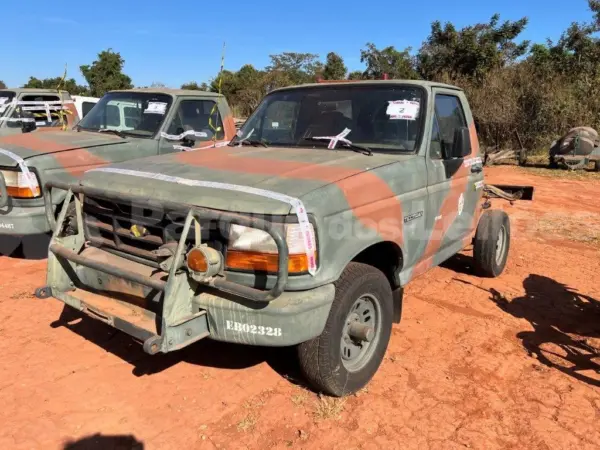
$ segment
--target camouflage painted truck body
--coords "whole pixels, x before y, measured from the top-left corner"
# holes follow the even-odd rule
[[[79,121],[79,116],[71,96],[66,92],[59,92],[55,90],[27,88],[18,88],[14,89],[0,89],[0,136],[10,135],[33,131],[45,131],[62,129],[63,125],[70,128]]]
[[[378,367],[390,337],[392,321],[400,321],[403,285],[471,244],[483,209],[483,176],[478,141],[467,99],[461,89],[441,84],[410,81],[377,81],[299,86],[269,93],[229,146],[206,152],[186,152],[129,162],[85,173],[79,185],[54,185],[78,197],[79,233],[70,236],[62,231],[61,217],[50,245],[47,286],[37,293],[43,297],[50,295],[137,338],[148,353],[169,352],[206,337],[227,342],[267,346],[299,345],[303,370],[318,389],[336,395],[352,392],[367,382]],[[360,297],[341,333],[338,322],[348,290],[356,289],[355,280],[377,292]],[[341,344],[332,359],[319,363],[330,381],[343,372],[351,381],[329,384],[315,381],[314,358]],[[316,248],[316,270],[311,271],[310,244],[306,240],[303,211],[310,223],[308,234]],[[365,368],[356,368],[352,354],[372,354]],[[501,271],[508,251],[508,240],[498,263]]]
[[[159,89],[136,89],[127,91],[115,91],[106,94],[83,119],[68,131],[51,130],[43,133],[37,132],[0,136],[0,235],[28,235],[50,232],[50,225],[46,217],[41,188],[47,181],[74,182],[87,170],[111,163],[211,146],[228,141],[235,135],[235,129],[231,113],[224,97],[210,92]],[[23,183],[23,189],[27,189],[19,159],[23,160],[34,177],[33,191],[23,192],[7,185],[10,179]],[[189,126],[199,122],[202,127],[220,129],[216,132],[198,130],[197,136],[189,135],[179,139],[177,135],[193,129]],[[63,202],[65,194],[57,191],[51,200],[54,208]],[[149,104],[158,105],[154,111],[146,113]],[[208,117],[212,111],[213,117],[211,124]]]

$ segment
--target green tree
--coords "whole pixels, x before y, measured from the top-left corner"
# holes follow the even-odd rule
[[[501,68],[516,61],[527,53],[529,48],[530,41],[514,42],[527,26],[528,18],[522,18],[516,21],[506,21],[500,24],[500,16],[496,13],[488,23],[471,25],[458,30],[451,23],[447,23],[443,26],[439,21],[432,22],[431,33],[420,49],[417,58],[417,66],[419,74],[425,79],[434,80],[445,74],[467,76],[480,78],[493,69]]]
[[[551,39],[544,44],[537,44],[532,47],[528,61],[532,63],[540,75],[550,75],[554,73],[558,73],[581,82],[596,84],[597,79],[600,75],[600,68],[598,64],[600,57],[600,39],[595,35],[600,29],[600,0],[588,0],[589,7],[594,15],[593,23],[572,23],[555,44]]]
[[[209,82],[209,90],[213,92],[221,92],[225,97],[230,98],[234,97],[238,89],[238,82],[237,78],[236,73],[228,70],[224,70]]]
[[[68,92],[72,95],[86,95],[88,92],[88,88],[77,84],[74,78],[66,79],[63,83],[62,77],[58,77],[43,79],[39,79],[35,77],[30,77],[27,83],[22,87],[27,88],[50,89],[56,89],[60,87],[60,89]]]
[[[309,53],[302,53],[287,52],[280,54],[270,55],[271,63],[266,68],[266,72],[278,72],[277,79],[282,80],[287,79],[289,84],[296,85],[315,81],[317,76],[323,69],[323,65],[318,60],[318,55]]]
[[[5,83],[1,80],[0,81],[0,89],[6,89],[7,87]]]
[[[348,80],[362,80],[363,78],[363,72],[361,71],[353,71],[348,74]]]
[[[209,91],[210,87],[206,84],[208,83],[203,82],[200,84],[194,81],[192,82],[185,83],[181,85],[181,89],[186,90],[192,90]]]
[[[363,79],[381,79],[385,73],[392,79],[418,79],[418,74],[414,71],[413,62],[410,53],[410,48],[400,51],[396,50],[392,45],[381,50],[377,49],[373,43],[367,43],[366,48],[361,50],[361,62],[366,63],[367,67],[363,74]]]
[[[109,49],[99,53],[97,60],[93,61],[91,65],[81,65],[80,69],[90,88],[91,95],[97,97],[101,97],[108,91],[122,89],[131,89],[133,86],[130,77],[122,73],[124,61],[119,53]]]
[[[346,78],[347,69],[344,63],[343,58],[334,52],[330,52],[327,56],[325,64],[323,68],[322,75],[325,80],[340,80]]]
[[[266,85],[268,80],[265,72],[257,70],[251,65],[243,65],[236,74],[237,84],[237,89],[234,100],[238,110],[243,116],[248,116],[258,105],[267,91]]]

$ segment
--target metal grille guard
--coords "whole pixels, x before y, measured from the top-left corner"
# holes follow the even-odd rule
[[[161,291],[165,291],[170,280],[174,278],[183,261],[187,239],[193,219],[216,220],[266,231],[273,239],[278,249],[278,269],[274,286],[268,291],[261,290],[227,280],[223,272],[202,284],[257,302],[270,302],[282,294],[287,283],[289,252],[287,243],[280,230],[267,220],[236,213],[224,212],[166,200],[161,201],[104,189],[85,187],[75,183],[71,184],[51,180],[44,185],[43,195],[47,219],[56,237],[66,217],[66,209],[75,194],[81,194],[110,200],[129,201],[141,206],[156,207],[175,212],[180,211],[187,211],[185,223],[169,273],[167,281],[158,280],[105,263],[82,256],[54,240],[48,249],[55,255],[86,267]],[[53,187],[68,192],[59,219],[60,224],[55,220],[51,195]],[[84,225],[82,215],[78,211],[77,218],[79,231],[84,233]]]
[[[4,176],[0,171],[0,208],[1,208],[5,207],[8,203],[8,194],[5,180]]]

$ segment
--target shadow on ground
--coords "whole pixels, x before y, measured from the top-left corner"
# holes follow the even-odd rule
[[[63,449],[66,450],[143,450],[144,446],[143,442],[138,440],[132,435],[102,435],[98,433],[98,434],[87,436],[83,438],[65,443]]]
[[[39,235],[17,236],[9,236],[3,235],[0,239],[0,256],[6,256],[17,259],[39,260],[46,259],[48,254],[48,249],[51,236],[48,234],[37,234]]]
[[[132,373],[136,376],[150,376],[163,371],[177,364],[184,362],[200,366],[227,369],[244,369],[266,362],[271,368],[291,383],[305,386],[297,361],[294,347],[275,348],[271,347],[260,347],[226,343],[205,339],[177,351],[165,354],[149,355],[144,352],[141,344],[135,341],[130,336],[103,323],[89,317],[65,305],[59,319],[50,325],[54,328],[64,326],[78,335],[120,358],[133,366]]]
[[[467,255],[459,253],[452,256],[452,257],[440,264],[441,267],[454,271],[454,272],[469,275],[474,275],[475,273],[473,258],[471,255]]]
[[[497,291],[492,289],[492,299],[501,309],[515,317],[528,320],[534,329],[533,331],[524,331],[517,334],[529,354],[536,357],[542,363],[590,385],[600,387],[600,301],[576,291],[545,276],[531,274],[523,283],[526,294],[510,301]]]

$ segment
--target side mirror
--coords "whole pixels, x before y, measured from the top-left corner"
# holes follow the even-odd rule
[[[37,126],[32,112],[30,111],[25,111],[21,110],[20,115],[21,118],[24,119],[21,123],[21,128],[23,133],[26,133],[31,132],[37,129]]]
[[[451,151],[450,158],[463,158],[471,154],[471,147],[470,132],[468,127],[462,127],[455,130]]]
[[[37,126],[35,120],[27,120],[22,122],[21,128],[23,133],[28,133],[36,130]]]

